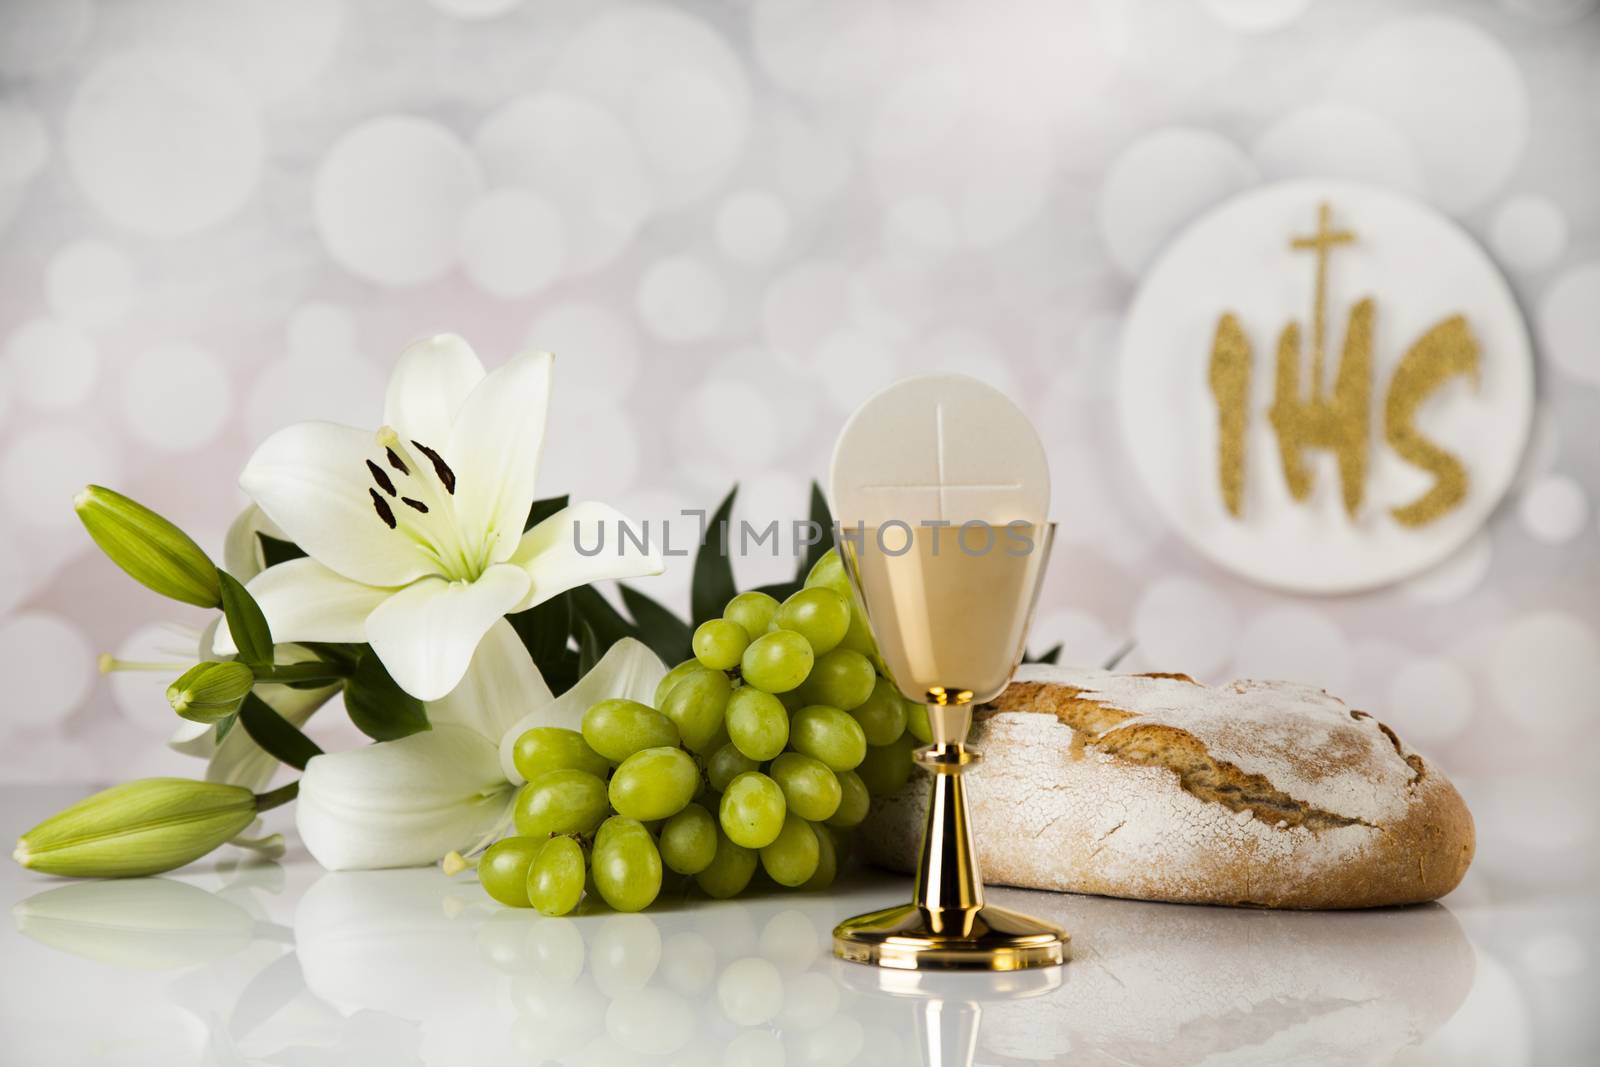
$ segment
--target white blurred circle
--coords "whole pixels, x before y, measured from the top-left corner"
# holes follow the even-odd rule
[[[28,321],[16,329],[7,340],[5,351],[15,389],[26,403],[43,410],[62,410],[74,407],[86,400],[93,388],[98,374],[98,356],[94,344],[75,326],[62,320],[41,318]]]
[[[937,253],[947,250],[955,244],[958,236],[956,221],[947,204],[940,198],[929,195],[916,195],[898,199],[891,204],[884,215],[884,235],[887,243],[897,252],[913,254]]]
[[[1548,287],[1539,303],[1538,324],[1543,354],[1563,372],[1590,385],[1600,385],[1600,261],[1591,261],[1567,270]]]
[[[662,945],[659,928],[653,919],[638,913],[620,913],[608,916],[599,922],[598,927],[591,935],[588,956],[590,973],[596,985],[604,995],[614,999],[625,991],[643,988],[649,981],[661,961]]]
[[[842,330],[827,336],[815,350],[812,364],[824,387],[826,395],[837,411],[853,412],[865,399],[891,383],[896,375],[896,363],[893,352],[869,335],[855,330]]]
[[[107,676],[113,698],[122,714],[131,722],[161,737],[171,734],[179,724],[165,696],[165,689],[194,663],[200,653],[199,635],[185,627],[170,623],[150,623],[140,627],[123,640],[116,650],[115,658],[131,665],[133,669],[111,671]]]
[[[1246,33],[1263,33],[1278,29],[1296,20],[1309,8],[1311,0],[1204,0],[1205,7],[1218,21],[1232,29]]]
[[[125,420],[136,437],[162,451],[183,453],[211,441],[228,421],[232,406],[231,388],[226,370],[213,355],[189,343],[168,342],[141,351],[123,372],[122,407]]]
[[[789,236],[791,225],[789,212],[781,200],[769,193],[755,190],[747,190],[735,194],[726,199],[719,208],[716,220],[716,229],[719,246],[731,259],[747,263],[760,263],[770,260],[782,251]]]
[[[1560,544],[1570,541],[1582,531],[1587,521],[1589,506],[1582,486],[1573,478],[1563,475],[1546,475],[1536,480],[1520,497],[1518,511],[1523,527],[1534,538],[1548,544]]]
[[[1590,624],[1564,611],[1550,610],[1524,614],[1505,628],[1491,654],[1489,664],[1490,681],[1499,705],[1511,716],[1530,727],[1567,732],[1592,724],[1596,709],[1595,693],[1600,691],[1600,641]]]
[[[1510,266],[1527,270],[1538,269],[1552,265],[1566,248],[1568,235],[1567,219],[1562,211],[1547,198],[1535,196],[1516,196],[1505,201],[1496,212],[1490,224],[1490,241],[1497,254]]]
[[[1316,609],[1298,605],[1270,609],[1252,618],[1239,634],[1233,666],[1235,676],[1242,679],[1279,680],[1320,687],[1335,695],[1347,689],[1350,676],[1351,650],[1344,634],[1334,622]]]
[[[92,11],[88,0],[6,0],[0,7],[0,75],[29,76],[50,70],[68,56],[86,34],[90,24]]]
[[[46,289],[51,308],[63,318],[90,327],[112,324],[126,313],[133,303],[135,284],[133,263],[119,249],[99,241],[83,240],[62,247],[52,256],[47,270]]]
[[[539,478],[540,497],[564,493],[614,500],[634,486],[641,460],[636,420],[620,405],[613,389],[562,385],[551,407],[547,440],[568,443],[563,447],[547,448],[542,455]],[[573,447],[572,442],[582,442],[581,447]]]
[[[16,101],[0,99],[0,185],[21,185],[35,176],[47,161],[51,148],[49,134],[43,121],[35,111]]]
[[[845,135],[837,129],[815,125],[790,115],[781,114],[771,124],[770,135],[775,142],[771,154],[779,191],[792,203],[813,203],[825,200],[841,191],[847,185],[855,167],[852,145]]]
[[[381,420],[386,377],[368,361],[341,351],[297,350],[284,359],[267,364],[257,374],[244,396],[244,423],[252,443],[259,443],[272,433],[291,423],[306,421],[327,421],[359,426],[377,426]],[[316,381],[316,389],[306,389],[306,381]]]
[[[1455,663],[1441,658],[1431,657],[1411,660],[1395,673],[1390,683],[1387,698],[1394,722],[1404,737],[1426,743],[1446,742],[1458,737],[1469,725],[1475,709],[1475,686],[1468,673]]]
[[[776,456],[778,440],[776,421],[782,417],[765,394],[744,382],[712,379],[701,383],[679,401],[672,429],[676,455],[685,472],[703,484],[720,489],[740,473],[767,466]]]
[[[1503,44],[1472,23],[1442,15],[1423,15],[1387,22],[1344,51],[1328,85],[1328,97],[1388,119],[1405,132],[1417,150],[1428,189],[1439,206],[1455,213],[1482,205],[1501,186],[1520,159],[1528,136],[1530,105],[1523,77]]]
[[[1371,182],[1418,195],[1425,190],[1421,164],[1405,133],[1389,121],[1364,111],[1333,105],[1317,105],[1288,114],[1266,129],[1251,146],[1251,154],[1264,179],[1275,180],[1302,177],[1341,178]]]
[[[488,193],[466,213],[459,238],[459,248],[465,271],[475,284],[491,295],[507,299],[525,297],[541,290],[559,275],[565,255],[564,227],[560,214],[538,194],[522,189],[502,189]]]
[[[185,235],[220,221],[243,207],[256,185],[264,152],[263,139],[252,106],[228,72],[194,56],[160,52],[132,52],[104,61],[89,74],[74,97],[65,121],[65,149],[74,177],[91,202],[111,220],[139,232],[165,237]]]
[[[694,931],[683,930],[670,935],[663,941],[661,962],[658,972],[665,980],[668,987],[684,995],[698,995],[714,981],[716,974],[716,950],[709,940]]]
[[[850,271],[840,262],[832,260],[806,260],[795,264],[768,285],[762,300],[762,325],[766,344],[780,360],[795,366],[801,365],[815,348],[850,315]]]
[[[1123,642],[1111,633],[1099,618],[1085,611],[1067,608],[1045,613],[1033,624],[1028,652],[1033,655],[1042,655],[1058,644],[1062,647],[1057,662],[1068,667],[1101,668],[1120,648]]]
[[[737,1026],[748,1027],[759,1026],[775,1018],[783,1008],[784,986],[780,971],[771,961],[758,957],[746,957],[732,962],[724,968],[717,981],[717,1000],[725,1017]]]
[[[637,378],[639,359],[638,343],[631,325],[624,317],[597,303],[574,302],[552,306],[539,315],[526,335],[526,345],[532,349],[555,354],[555,382],[563,405],[570,407],[609,394],[615,398],[629,390]],[[578,395],[570,396],[568,390],[576,390]]]
[[[293,354],[325,358],[353,355],[357,350],[357,335],[355,322],[347,310],[335,305],[319,302],[310,302],[295,309],[289,316],[287,327],[288,350]]]
[[[816,924],[805,912],[790,908],[773,915],[762,928],[758,943],[761,956],[775,963],[784,971],[799,972],[809,969],[821,953],[822,944]]]
[[[694,1006],[682,996],[660,988],[648,987],[622,993],[608,1006],[605,1019],[606,1031],[623,1048],[640,1055],[656,1056],[670,1054],[686,1044],[696,1029]]]
[[[841,987],[827,972],[811,971],[790,977],[786,984],[784,1006],[779,1018],[780,1025],[786,1030],[812,1030],[822,1025],[837,1014],[841,999]],[[845,1058],[830,1062],[855,1062]]]
[[[677,343],[700,341],[716,335],[728,310],[728,297],[721,279],[702,260],[689,256],[676,256],[656,261],[643,273],[636,298],[637,309],[647,329],[661,340]]]
[[[448,15],[466,20],[493,18],[509,12],[520,6],[523,0],[428,0],[431,6]]]
[[[0,487],[12,516],[30,525],[57,531],[78,524],[71,501],[88,482],[113,486],[120,476],[117,454],[108,451],[85,432],[65,422],[47,422],[14,436],[0,461]]]
[[[66,718],[87,697],[94,675],[94,657],[85,636],[66,619],[46,612],[16,614],[0,622],[0,676],[6,677],[7,701],[6,726],[13,728],[37,728],[51,726]]]
[[[310,85],[335,55],[345,21],[345,8],[341,0],[176,0],[146,0],[140,7],[138,20],[122,28],[137,43],[205,57],[228,70],[243,88],[260,101],[276,101]]]
[[[1113,261],[1125,274],[1137,277],[1151,263],[1169,239],[1202,212],[1253,184],[1258,179],[1255,167],[1238,147],[1220,135],[1206,130],[1174,127],[1158,130],[1140,137],[1113,160],[1102,182],[1098,208],[1099,227]]]
[[[1493,553],[1488,535],[1480,530],[1454,553],[1438,564],[1402,582],[1400,588],[1403,595],[1412,601],[1426,603],[1444,603],[1462,599],[1479,587],[1490,568]]]
[[[588,97],[628,123],[659,202],[682,205],[713,189],[738,160],[748,133],[750,102],[744,67],[721,34],[708,23],[679,10],[632,5],[604,11],[588,22],[568,41],[547,77],[552,88]]]
[[[488,116],[474,133],[473,146],[492,184],[533,189],[557,209],[563,221],[566,268],[573,273],[588,273],[612,261],[628,244],[653,205],[639,153],[626,127],[611,113],[591,101],[574,96],[545,93],[511,100]]]
[[[389,115],[369,119],[342,135],[324,157],[315,175],[314,212],[318,230],[333,260],[366,280],[394,286],[413,285],[437,279],[453,266],[462,219],[480,194],[482,182],[474,156],[454,133],[434,121],[406,115]]]
[[[1133,636],[1142,662],[1158,670],[1182,672],[1203,679],[1222,667],[1238,635],[1239,625],[1236,611],[1221,593],[1206,583],[1187,577],[1169,577],[1157,581],[1146,589],[1134,609]]]
[[[1011,365],[1002,355],[990,337],[968,329],[952,328],[935,333],[916,344],[919,372],[952,372],[975,378],[1018,400],[1022,399],[1022,393]]]

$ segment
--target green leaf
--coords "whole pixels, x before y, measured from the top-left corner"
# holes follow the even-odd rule
[[[627,585],[621,585],[621,593],[624,604],[633,620],[638,637],[669,666],[689,658],[692,653],[691,644],[693,632],[689,625],[655,600]]]
[[[250,737],[265,751],[287,765],[303,770],[310,759],[322,753],[322,749],[281,716],[258,696],[253,693],[247,696],[239,713],[239,721]]]
[[[267,535],[258,531],[257,536],[262,549],[264,569],[295,559],[304,558],[308,555],[292,542]]]
[[[569,591],[570,602],[575,618],[586,626],[597,643],[599,656],[617,642],[626,637],[638,637],[637,632],[633,625],[592,586],[580,586]]]
[[[691,593],[691,624],[696,627],[707,620],[719,617],[728,602],[737,593],[726,541],[722,534],[724,524],[728,522],[738,489],[736,483],[708,521],[694,566]]]
[[[377,655],[368,648],[347,684],[344,696],[346,709],[353,724],[367,736],[378,741],[394,740],[431,728],[423,702],[405,692],[392,678]]]
[[[351,675],[351,668],[331,663],[310,661],[255,669],[255,676],[258,683],[282,684],[297,688],[320,688],[343,680]]]
[[[215,737],[215,743],[220,745],[237,722],[239,717],[237,713],[219,720],[215,725],[216,732]]]
[[[815,565],[833,547],[833,518],[825,497],[818,483],[814,480],[811,485],[811,494],[809,519],[821,532],[821,539],[815,544],[809,546],[796,574],[796,584],[798,588]]]
[[[578,655],[569,648],[572,631],[572,617],[569,594],[565,592],[528,610],[507,616],[553,694],[558,696],[569,688],[578,678]]]
[[[1033,656],[1029,654],[1024,654],[1023,663],[1032,663],[1057,664],[1063,649],[1063,645],[1059,643],[1039,656]]]
[[[524,532],[568,506],[569,496],[563,495],[534,501],[532,505],[524,527]]]
[[[267,622],[258,605],[242,584],[226,572],[219,569],[218,574],[221,585],[221,597],[223,610],[235,643],[239,649],[238,657],[240,661],[254,667],[272,666],[274,658],[273,639]]]

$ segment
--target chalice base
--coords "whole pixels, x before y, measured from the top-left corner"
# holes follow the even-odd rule
[[[841,959],[901,970],[969,970],[999,972],[1060,965],[1070,959],[1070,937],[1063,930],[1047,922],[989,904],[969,909],[942,908],[933,910],[912,902],[861,915],[842,922],[834,931],[834,953]]]

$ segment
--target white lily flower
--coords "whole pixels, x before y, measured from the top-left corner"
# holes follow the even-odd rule
[[[276,433],[256,450],[241,477],[241,487],[307,556],[267,569],[248,583],[277,640],[369,643],[397,683],[420,700],[439,700],[456,688],[486,631],[506,614],[526,610],[572,588],[601,580],[661,573],[661,557],[610,537],[605,550],[589,556],[577,551],[576,530],[585,527],[584,545],[597,543],[595,527],[626,522],[620,512],[598,502],[575,503],[525,533],[546,426],[553,357],[543,353],[518,355],[489,375],[461,338],[443,334],[415,344],[404,352],[389,383],[384,426],[375,435],[330,423],[299,423]],[[219,634],[218,651],[232,651],[231,637]]]
[[[510,822],[517,787],[522,781],[508,756],[516,738],[531,725],[576,726],[589,705],[612,696],[648,701],[667,669],[648,647],[630,638],[618,642],[568,693],[553,697],[513,627],[504,619],[492,623],[460,683],[443,699],[426,703],[431,729],[404,738],[311,759],[302,777],[295,809],[300,836],[313,857],[328,870],[349,870],[434,864],[450,851],[468,852],[500,834]]]

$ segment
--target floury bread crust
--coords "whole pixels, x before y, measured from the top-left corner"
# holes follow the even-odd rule
[[[1430,901],[1460,883],[1474,853],[1473,820],[1453,785],[1383,724],[1317,689],[1288,683],[1243,681],[1210,688],[1181,675],[1122,675],[1027,664],[999,699],[977,711],[970,742],[984,757],[967,777],[982,870],[991,883],[1153,900],[1285,908],[1356,908]],[[879,799],[863,828],[862,846],[874,861],[901,871],[914,868],[929,788],[920,773],[897,795]]]

